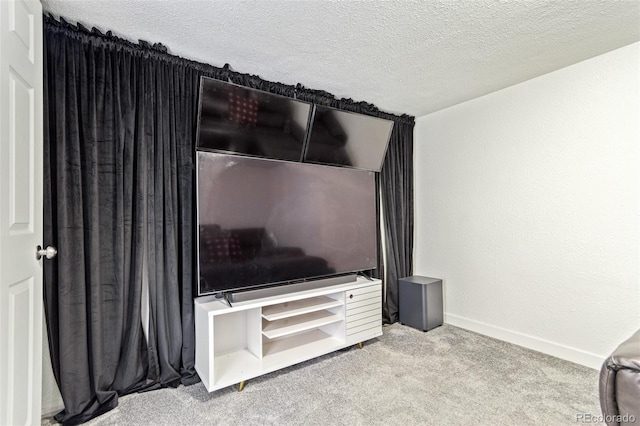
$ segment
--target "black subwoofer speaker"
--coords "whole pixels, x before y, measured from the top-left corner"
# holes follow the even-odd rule
[[[443,324],[443,297],[442,280],[437,278],[424,277],[420,276],[411,276],[399,279],[399,319],[401,323],[424,331],[430,330]]]

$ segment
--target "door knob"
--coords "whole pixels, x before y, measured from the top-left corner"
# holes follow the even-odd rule
[[[57,250],[54,246],[49,246],[45,249],[43,249],[39,244],[36,249],[36,259],[39,260],[44,256],[46,259],[50,259],[54,258],[57,254]]]

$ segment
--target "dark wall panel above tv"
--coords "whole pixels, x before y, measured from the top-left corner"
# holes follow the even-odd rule
[[[281,160],[301,161],[312,104],[282,96],[240,86],[210,78],[205,77],[201,78],[197,147],[201,149],[228,152]]]
[[[316,106],[309,140],[304,157],[305,162],[344,166],[373,171],[380,171],[382,167],[393,125],[393,121],[383,119],[321,106]]]

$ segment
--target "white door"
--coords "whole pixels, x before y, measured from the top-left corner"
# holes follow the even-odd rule
[[[42,351],[42,260],[36,260],[36,246],[42,243],[43,176],[42,137],[43,132],[42,109],[43,96],[42,7],[38,0],[0,0],[0,425],[40,424],[41,402]]]

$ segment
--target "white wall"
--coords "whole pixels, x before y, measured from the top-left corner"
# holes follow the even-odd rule
[[[623,340],[640,327],[640,225],[639,212],[640,176],[640,43],[634,44],[488,95],[417,119],[415,157],[416,240],[414,273],[444,278],[446,322],[599,369],[604,358]]]

